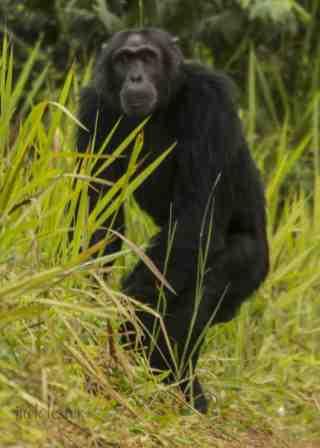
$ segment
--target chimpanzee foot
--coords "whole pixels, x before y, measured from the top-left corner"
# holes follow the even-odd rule
[[[197,377],[195,376],[192,383],[188,382],[184,383],[180,386],[188,402],[195,409],[202,414],[206,414],[208,411],[209,402],[205,395],[202,387]]]

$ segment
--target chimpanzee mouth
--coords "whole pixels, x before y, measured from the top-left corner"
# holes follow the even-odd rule
[[[152,113],[153,109],[154,109],[155,101],[128,101],[124,108],[124,112],[129,116],[147,116],[147,115]]]
[[[133,88],[123,89],[120,93],[120,98],[121,106],[123,111],[126,115],[131,116],[143,117],[148,115],[152,113],[155,108],[157,101],[157,94],[155,90],[151,88],[147,89],[139,87],[140,88]]]
[[[146,102],[129,102],[128,104],[129,108],[137,109],[141,108],[145,108],[147,107]]]

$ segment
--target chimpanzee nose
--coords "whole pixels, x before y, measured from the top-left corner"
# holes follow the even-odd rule
[[[130,81],[134,83],[140,83],[142,80],[142,74],[138,73],[132,73],[130,76]]]

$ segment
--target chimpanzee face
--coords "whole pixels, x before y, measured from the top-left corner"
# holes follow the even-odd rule
[[[182,52],[176,44],[176,39],[171,35],[163,30],[152,28],[146,28],[142,30],[126,30],[116,33],[103,49],[97,65],[95,76],[95,85],[98,92],[115,112],[137,118],[142,118],[168,105],[181,84],[183,77],[181,70],[183,59]]]
[[[112,65],[114,74],[121,84],[120,95],[120,102],[122,110],[126,115],[142,117],[152,113],[156,107],[158,102],[158,89],[164,69],[161,49],[156,47],[152,42],[148,42],[144,37],[137,33],[132,33],[127,39],[124,44],[114,51],[112,55]]]

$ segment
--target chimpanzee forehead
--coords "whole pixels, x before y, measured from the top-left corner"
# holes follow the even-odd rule
[[[115,34],[112,40],[112,45],[116,48],[119,46],[128,46],[132,48],[147,44],[154,44],[158,46],[167,45],[172,43],[174,39],[169,33],[160,29],[154,28],[135,28],[137,29],[125,30],[121,31]]]
[[[126,46],[134,47],[138,47],[145,43],[146,41],[145,37],[139,33],[131,33],[127,38],[124,44]]]
[[[143,32],[130,32],[126,37],[120,47],[113,52],[113,56],[124,51],[128,51],[132,53],[135,53],[140,51],[144,51],[148,50],[158,54],[159,59],[161,56],[161,47],[159,43],[154,39],[147,35]]]
[[[163,49],[168,51],[171,46],[176,44],[175,38],[167,32],[163,30],[155,28],[138,28],[134,29],[128,29],[115,33],[111,40],[106,48],[105,55],[113,55],[124,50],[134,51],[133,52],[148,48],[160,53]]]

